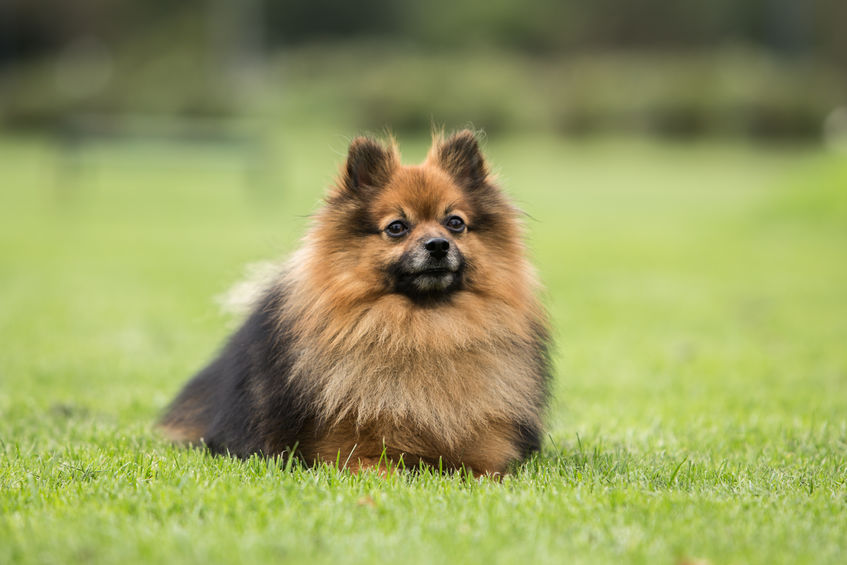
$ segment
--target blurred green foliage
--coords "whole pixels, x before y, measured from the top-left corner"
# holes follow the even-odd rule
[[[17,127],[51,126],[79,113],[117,114],[128,113],[224,117],[258,115],[285,123],[321,123],[375,130],[387,127],[400,131],[429,129],[431,122],[458,125],[471,123],[489,130],[512,129],[577,134],[612,131],[633,131],[672,136],[735,135],[763,138],[815,138],[832,109],[847,104],[847,43],[838,25],[847,17],[847,4],[831,0],[798,3],[779,0],[720,0],[712,2],[645,0],[635,3],[611,2],[483,0],[417,2],[374,0],[352,4],[335,0],[263,2],[259,0],[169,3],[126,0],[109,3],[87,0],[71,5],[53,0],[41,0],[61,17],[49,17],[20,0],[11,1],[19,27],[7,30],[5,52],[0,41],[0,124]],[[102,61],[75,60],[62,48],[80,38],[96,38]],[[87,64],[104,77],[99,86]]]
[[[177,4],[163,0],[37,0],[7,0],[0,5],[0,64],[4,59],[41,53],[80,33],[96,34],[112,41],[148,33],[152,29],[187,14],[208,26],[211,20],[228,16],[230,24],[250,26],[269,47],[375,37],[410,42],[428,49],[464,47],[476,44],[529,51],[546,52],[570,49],[605,49],[617,47],[666,48],[711,47],[727,40],[735,40],[786,53],[802,53],[847,63],[842,26],[847,9],[841,0],[810,0],[803,2],[788,0],[639,0],[635,2],[563,0],[434,0],[422,3],[411,0],[361,0],[353,4],[344,0],[186,0]],[[234,28],[213,22],[209,31],[223,33]]]
[[[290,88],[280,102],[286,116],[311,118],[317,112],[334,121],[362,128],[427,129],[431,121],[457,127],[470,122],[491,131],[525,129],[574,134],[626,131],[685,137],[707,134],[761,137],[814,137],[820,134],[821,124],[828,113],[845,98],[840,77],[810,60],[783,62],[762,52],[734,49],[688,54],[636,54],[621,52],[562,57],[533,58],[511,52],[476,51],[459,57],[450,54],[386,51],[382,45],[340,49],[315,48],[289,52],[282,59],[281,70]]]
[[[185,45],[163,57],[149,57],[149,50],[130,48],[116,62],[137,72],[117,74],[107,88],[83,101],[51,89],[52,69],[47,65],[35,67],[9,91],[1,114],[8,124],[51,125],[74,113],[99,112],[205,116],[269,116],[279,123],[302,125],[309,123],[368,130],[424,131],[434,123],[457,127],[470,124],[492,131],[515,130],[546,131],[576,135],[625,131],[676,137],[724,135],[764,138],[819,138],[825,116],[847,99],[847,84],[834,70],[809,59],[783,61],[763,52],[740,48],[694,53],[646,53],[613,52],[539,58],[508,51],[474,50],[458,55],[444,52],[429,52],[373,42],[327,46],[313,46],[284,50],[270,59],[263,88],[245,106],[237,84],[211,84],[197,69],[203,67],[204,53],[193,54]]]

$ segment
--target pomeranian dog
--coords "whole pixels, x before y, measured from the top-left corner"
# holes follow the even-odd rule
[[[171,439],[205,445],[214,452],[246,457],[252,454],[299,456],[307,465],[324,462],[357,470],[426,464],[435,468],[498,475],[539,449],[550,380],[548,317],[537,299],[538,283],[525,251],[520,213],[493,181],[474,134],[466,129],[446,139],[437,135],[426,160],[418,166],[403,166],[393,140],[388,146],[362,136],[353,140],[339,178],[315,216],[303,241],[248,318],[215,359],[183,388],[160,422]]]

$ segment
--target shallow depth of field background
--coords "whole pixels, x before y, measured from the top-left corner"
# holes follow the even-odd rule
[[[847,4],[838,0],[674,2],[478,1],[451,2],[199,0],[184,2],[13,0],[0,4],[0,563],[280,562],[844,563],[847,558],[847,23]],[[292,250],[356,134],[394,132],[407,163],[424,158],[432,125],[483,130],[482,145],[504,188],[526,212],[530,248],[543,280],[554,324],[556,378],[547,439],[540,455],[500,482],[421,474],[351,476],[335,469],[286,468],[274,460],[237,461],[168,445],[151,427],[160,411],[238,323],[220,307],[221,297],[259,261],[279,259]]]

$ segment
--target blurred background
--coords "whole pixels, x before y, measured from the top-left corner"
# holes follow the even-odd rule
[[[840,348],[847,322],[843,291],[847,283],[847,36],[847,3],[842,0],[595,0],[269,1],[261,0],[3,0],[0,4],[0,344],[0,414],[33,423],[16,431],[42,438],[45,407],[63,425],[120,418],[145,430],[183,381],[205,361],[235,323],[213,300],[245,276],[245,265],[282,256],[296,245],[310,214],[343,161],[350,138],[360,133],[395,132],[407,163],[425,157],[432,125],[484,130],[483,147],[504,187],[527,213],[531,249],[545,285],[556,328],[559,387],[552,432],[556,439],[595,428],[630,445],[629,433],[650,434],[655,419],[706,430],[757,414],[813,413],[822,406],[842,411],[847,363]],[[691,424],[692,414],[714,414],[714,420]]]
[[[542,131],[571,136],[623,132],[672,137],[737,136],[762,140],[820,140],[827,128],[843,128],[847,83],[847,4],[840,0],[716,0],[711,2],[658,0],[581,2],[574,0],[435,0],[426,3],[403,0],[340,1],[190,0],[176,4],[159,0],[4,0],[0,6],[0,123],[5,130],[65,130],[64,134],[180,134],[197,138],[223,136],[234,120],[255,119],[263,126],[249,133],[273,135],[272,129],[327,124],[341,132],[390,128],[397,133],[428,132],[432,122],[453,127],[473,124],[489,132]]]

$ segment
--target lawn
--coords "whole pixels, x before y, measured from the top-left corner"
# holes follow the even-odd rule
[[[501,482],[430,474],[358,475],[255,458],[244,462],[168,445],[151,425],[181,384],[204,363],[237,322],[215,302],[255,261],[280,257],[292,248],[342,158],[350,131],[286,132],[272,137],[269,162],[255,171],[236,148],[137,143],[90,146],[71,156],[49,139],[0,137],[0,563],[374,563],[845,563],[847,550],[847,157],[812,147],[754,147],[734,142],[675,144],[620,139],[571,142],[536,136],[491,136],[484,145],[505,186],[526,212],[531,245],[555,324],[555,394],[542,453]],[[399,139],[408,161],[423,158],[428,139]]]

